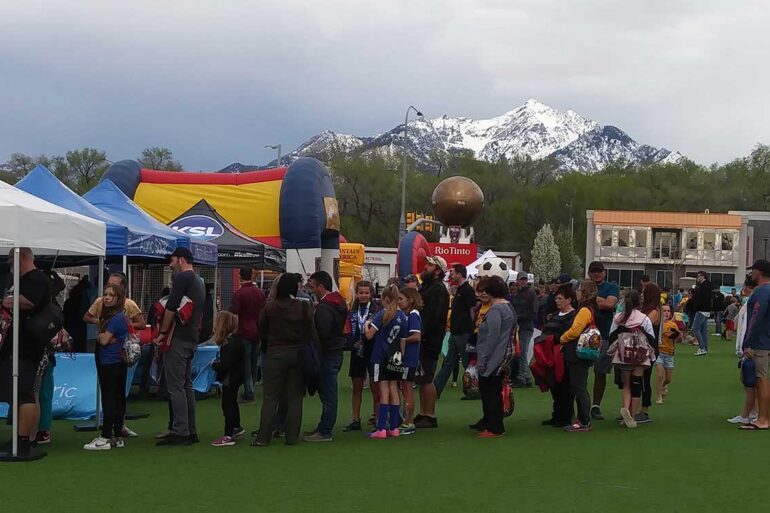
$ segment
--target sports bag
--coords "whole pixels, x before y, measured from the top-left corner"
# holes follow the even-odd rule
[[[593,361],[597,360],[601,355],[602,345],[600,332],[597,328],[595,323],[593,310],[589,309],[591,316],[591,320],[586,328],[577,340],[576,351],[576,356],[582,360]]]
[[[639,327],[635,327],[618,335],[618,344],[620,361],[624,364],[634,366],[638,366],[643,365],[649,361],[649,353],[651,348],[644,331]]]
[[[131,323],[127,318],[127,324],[128,332],[124,341],[122,351],[122,359],[130,368],[138,362],[141,357],[141,342],[139,333],[136,332]]]

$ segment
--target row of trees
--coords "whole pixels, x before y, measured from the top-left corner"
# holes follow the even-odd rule
[[[533,261],[535,234],[547,224],[558,253],[560,271],[581,276],[586,238],[586,209],[674,211],[770,210],[770,147],[758,144],[749,156],[721,165],[701,166],[689,161],[673,164],[638,165],[618,162],[597,173],[563,172],[554,159],[533,160],[525,157],[491,163],[474,159],[468,152],[443,159],[439,177],[409,169],[406,200],[408,211],[431,212],[431,194],[438,183],[448,176],[461,175],[474,180],[484,191],[486,204],[480,219],[474,223],[478,243],[496,250],[517,250],[522,252],[526,268],[541,265]],[[369,246],[393,246],[397,245],[401,195],[401,162],[374,156],[351,157],[338,154],[325,159],[334,179],[344,234],[350,240],[359,241]],[[110,163],[104,152],[92,147],[67,152],[64,156],[30,156],[14,153],[0,178],[13,183],[38,164],[43,164],[77,192],[85,192],[97,182]],[[143,167],[173,171],[183,168],[168,148],[152,147],[144,150],[140,158]]]
[[[91,189],[99,180],[111,163],[108,159],[105,152],[94,148],[83,148],[66,152],[64,156],[42,154],[34,157],[21,153],[13,153],[0,174],[0,180],[13,184],[24,176],[38,165],[42,165],[49,169],[55,176],[73,190],[81,194]],[[172,151],[167,148],[157,147],[152,147],[144,149],[139,160],[142,166],[149,169],[172,171],[182,170],[182,164],[174,160]]]
[[[721,165],[701,166],[689,161],[673,164],[636,165],[619,162],[595,173],[561,172],[556,161],[548,159],[535,161],[525,158],[489,163],[464,155],[449,158],[438,177],[411,170],[407,178],[407,211],[431,212],[431,193],[440,180],[453,175],[462,175],[474,180],[484,190],[486,205],[480,218],[475,224],[478,243],[492,249],[522,251],[526,268],[532,264],[532,249],[536,234],[547,223],[552,229],[552,237],[559,249],[561,271],[581,276],[583,263],[578,255],[583,255],[586,242],[586,210],[592,209],[669,211],[724,212],[731,210],[770,210],[770,147],[758,144],[749,156]],[[401,192],[400,163],[375,157],[354,159],[338,157],[327,161],[334,177],[343,229],[347,238],[372,246],[394,246],[397,242]]]

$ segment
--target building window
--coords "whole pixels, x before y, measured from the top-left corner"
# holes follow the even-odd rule
[[[640,269],[635,269],[631,270],[625,269],[621,270],[615,269],[607,269],[607,280],[610,282],[614,282],[623,288],[638,288],[641,278],[644,274],[644,270]]]
[[[635,247],[642,248],[647,247],[647,230],[635,230]]]
[[[732,251],[734,248],[734,235],[731,233],[722,233],[721,238],[721,249],[724,251]]]
[[[697,250],[698,248],[698,236],[697,232],[687,232],[687,249],[690,250]]]
[[[664,259],[680,259],[679,243],[680,233],[677,231],[653,229],[653,258]]]
[[[629,247],[630,237],[630,231],[628,230],[623,229],[618,231],[618,247]]]
[[[601,230],[601,243],[602,247],[612,247],[612,230]]]
[[[716,247],[716,234],[712,232],[707,232],[703,234],[703,242],[704,250],[714,250]]]

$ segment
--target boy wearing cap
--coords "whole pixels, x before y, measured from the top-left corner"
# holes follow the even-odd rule
[[[756,261],[751,268],[752,276],[757,285],[747,304],[747,326],[743,344],[744,358],[753,359],[756,369],[756,396],[759,412],[757,420],[741,427],[742,430],[765,430],[770,429],[770,384],[768,373],[768,368],[770,361],[770,261],[762,259]]]
[[[595,321],[602,337],[602,356],[594,364],[594,375],[593,404],[591,408],[591,418],[598,420],[604,420],[600,407],[606,387],[606,375],[613,371],[612,360],[606,354],[613,317],[620,293],[619,286],[615,283],[606,282],[606,271],[603,263],[595,261],[588,266],[588,276],[597,286],[597,298],[598,310]]]
[[[420,360],[415,382],[419,385],[420,407],[420,414],[415,417],[414,421],[416,428],[437,428],[438,424],[435,413],[435,408],[437,393],[433,380],[446,329],[446,323],[449,307],[449,293],[443,281],[448,269],[445,259],[439,256],[428,256],[426,260],[426,264],[421,276],[422,280],[420,292],[424,305],[421,315],[422,323],[422,338],[420,350]]]

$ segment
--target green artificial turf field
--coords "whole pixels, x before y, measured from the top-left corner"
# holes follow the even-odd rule
[[[438,405],[439,429],[422,431],[413,436],[374,442],[361,433],[342,433],[339,428],[349,421],[350,387],[345,368],[341,375],[339,419],[333,443],[286,446],[280,441],[267,448],[250,448],[245,438],[235,447],[212,448],[207,443],[221,434],[222,420],[218,398],[198,401],[199,444],[191,447],[154,447],[153,434],[165,427],[166,404],[152,401],[128,403],[130,411],[149,410],[150,418],[129,423],[141,438],[128,440],[124,449],[89,454],[81,449],[93,434],[73,432],[70,421],[55,421],[47,458],[34,463],[0,464],[3,512],[73,511],[144,512],[243,511],[364,511],[522,511],[737,511],[764,505],[765,476],[770,433],[740,432],[724,420],[738,413],[742,400],[732,343],[713,340],[711,353],[705,358],[692,357],[693,349],[679,345],[673,382],[667,404],[650,409],[653,422],[628,431],[612,420],[617,414],[620,393],[612,387],[605,398],[604,411],[609,420],[595,421],[592,433],[567,433],[539,424],[550,412],[550,396],[536,389],[516,390],[516,413],[506,421],[507,435],[503,439],[477,440],[467,426],[480,417],[480,401],[460,401],[461,388],[447,388]],[[304,429],[314,428],[320,410],[317,396],[305,399]],[[257,428],[258,404],[241,407],[245,427],[250,431]],[[9,438],[10,427],[1,427],[0,437]]]

